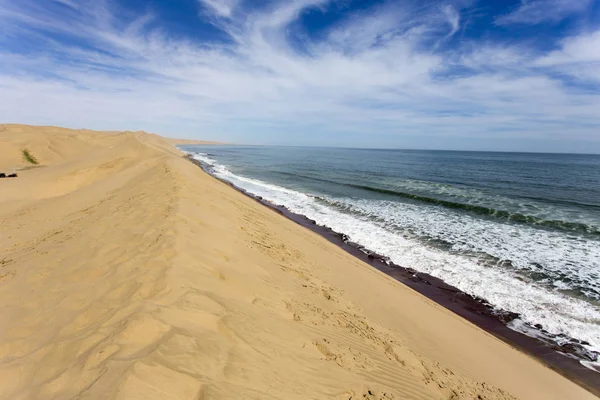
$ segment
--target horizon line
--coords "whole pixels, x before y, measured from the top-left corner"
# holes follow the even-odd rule
[[[434,149],[412,148],[404,148],[392,147],[388,148],[372,147],[353,147],[331,146],[309,145],[294,145],[272,144],[255,144],[233,143],[218,143],[214,144],[182,144],[176,146],[234,146],[257,147],[289,147],[312,148],[338,149],[351,150],[360,150],[403,151],[424,151],[447,152],[461,152],[484,153],[497,153],[520,154],[535,154],[558,155],[583,155],[600,156],[600,153],[567,152],[556,152],[534,151],[518,151],[496,150],[469,150],[447,149]],[[200,139],[185,139],[188,140],[202,140]]]

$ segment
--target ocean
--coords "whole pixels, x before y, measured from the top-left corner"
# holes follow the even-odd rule
[[[180,146],[209,169],[213,174],[253,194],[347,236],[349,240],[386,257],[395,264],[437,277],[468,294],[483,299],[497,309],[516,313],[520,316],[509,323],[509,327],[525,334],[561,344],[573,340],[591,352],[580,361],[588,367],[598,369],[599,364],[596,352],[600,352],[600,155],[357,149],[226,145],[222,146]]]

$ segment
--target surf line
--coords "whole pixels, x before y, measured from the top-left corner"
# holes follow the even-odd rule
[[[334,231],[301,214],[293,213],[285,207],[274,204],[260,196],[255,195],[225,179],[214,174],[214,166],[193,158],[193,154],[186,154],[185,158],[197,166],[205,173],[257,202],[271,210],[316,233],[348,253],[407,286],[508,344],[533,357],[558,373],[578,384],[600,398],[600,381],[598,373],[580,364],[581,354],[587,351],[575,338],[562,345],[546,342],[509,328],[507,324],[519,317],[519,314],[497,309],[485,300],[468,294],[436,277],[393,263],[386,257],[371,251],[356,243],[351,242],[345,234]]]

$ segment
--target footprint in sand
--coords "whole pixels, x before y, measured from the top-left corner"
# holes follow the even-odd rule
[[[341,394],[339,397],[340,400],[392,400],[399,398],[392,393],[388,391],[383,390],[379,390],[372,388],[367,388],[357,391],[352,390],[352,391]]]
[[[1,274],[0,275],[0,282],[7,281],[15,277],[16,274],[15,271],[11,271]]]
[[[336,344],[325,338],[314,341],[313,343],[318,350],[324,355],[327,360],[333,361],[341,367],[349,371],[368,371],[374,368],[373,364],[369,358],[364,354],[351,348],[352,347]]]

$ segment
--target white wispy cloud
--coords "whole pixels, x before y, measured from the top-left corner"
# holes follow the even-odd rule
[[[457,33],[460,27],[460,15],[455,8],[450,5],[445,5],[442,9],[443,14],[447,19],[448,24],[450,28],[450,32],[446,36],[447,38],[452,36]]]
[[[111,129],[144,129],[157,132],[243,142],[274,142],[298,144],[335,143],[342,137],[355,137],[357,144],[370,144],[370,137],[377,137],[378,143],[403,146],[403,137],[422,136],[433,138],[471,138],[555,140],[575,135],[581,140],[598,142],[600,94],[570,86],[554,76],[556,70],[573,71],[595,61],[596,33],[566,39],[558,51],[539,54],[535,49],[469,40],[449,52],[436,52],[439,41],[454,36],[460,29],[460,14],[456,6],[432,7],[392,3],[348,16],[323,32],[318,38],[304,39],[294,24],[303,12],[329,7],[327,0],[296,0],[272,4],[268,9],[247,13],[239,2],[203,0],[203,7],[211,7],[217,26],[225,31],[232,41],[218,45],[175,38],[159,28],[159,15],[129,15],[109,1],[84,1],[68,15],[49,3],[30,0],[11,2],[0,0],[0,22],[5,28],[0,34],[0,120]],[[44,46],[33,54],[22,55],[5,45],[15,39],[43,41]],[[302,48],[289,39],[291,33],[298,33]],[[50,39],[57,34],[68,39]]]
[[[198,0],[200,4],[206,8],[210,12],[214,14],[219,17],[224,17],[228,18],[231,17],[234,10],[237,5],[238,0]]]
[[[560,49],[551,52],[538,60],[538,65],[550,65],[570,63],[588,63],[600,62],[600,30],[572,37],[568,37],[562,41],[562,45]]]
[[[500,16],[496,18],[496,23],[501,25],[512,24],[538,24],[544,22],[549,22],[556,23],[571,15],[585,12],[593,0],[522,0],[520,5],[511,13]]]
[[[545,55],[534,62],[536,66],[548,68],[556,73],[568,75],[575,80],[593,83],[600,86],[600,30],[598,30],[573,37],[569,37],[562,41],[560,48]]]
[[[76,9],[80,6],[79,5],[75,0],[52,0],[54,1],[70,7]]]

